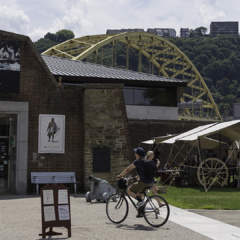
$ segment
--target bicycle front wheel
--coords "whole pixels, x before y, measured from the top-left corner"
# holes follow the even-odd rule
[[[169,217],[170,213],[170,209],[168,204],[166,200],[162,197],[155,195],[148,198],[145,204],[144,213],[144,217],[148,224],[149,224],[154,227],[159,227],[165,224],[167,221]]]
[[[111,195],[107,201],[106,206],[106,212],[107,216],[112,223],[118,224],[124,221],[128,215],[129,207],[128,203],[126,199],[122,194],[117,193],[112,195]]]

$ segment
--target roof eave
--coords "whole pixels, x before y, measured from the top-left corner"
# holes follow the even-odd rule
[[[127,79],[106,78],[95,77],[79,76],[74,76],[58,75],[54,75],[57,79],[60,78],[63,83],[79,84],[88,83],[108,83],[123,84],[127,86],[146,86],[173,87],[184,87],[188,84],[187,83],[186,81],[181,81],[177,82],[173,81],[159,81],[147,80]]]

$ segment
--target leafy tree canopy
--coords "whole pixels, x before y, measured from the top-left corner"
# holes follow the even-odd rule
[[[240,76],[239,72],[240,66],[240,38],[232,36],[219,36],[215,37],[205,36],[200,37],[184,38],[169,39],[187,55],[197,68],[203,77],[207,84],[215,100],[219,107],[221,114],[225,117],[233,115],[232,107],[233,103],[240,102]]]
[[[48,32],[44,37],[39,39],[39,40],[34,43],[35,46],[39,52],[40,53],[44,52],[44,51],[53,46],[60,43],[72,38],[74,38],[74,34],[71,30],[63,29],[62,30],[55,32],[57,33],[52,33]]]

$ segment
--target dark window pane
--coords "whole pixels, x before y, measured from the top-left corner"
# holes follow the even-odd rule
[[[134,95],[134,90],[131,88],[124,88],[124,91],[123,89],[125,104],[129,105],[127,104],[131,105],[134,104],[134,98],[133,93]]]
[[[149,105],[156,106],[177,106],[177,99],[176,88],[150,88],[146,89],[144,94],[146,99],[149,101]]]
[[[111,161],[110,152],[110,148],[106,147],[95,147],[97,148],[93,148],[93,172],[110,172],[111,168]]]
[[[134,104],[137,105],[144,105],[144,90],[142,89],[135,89],[134,92]]]
[[[126,87],[128,88],[124,88],[124,94],[125,104],[130,105],[137,105],[156,106],[177,106],[177,89],[176,87],[166,88],[144,88],[138,87],[140,88]]]

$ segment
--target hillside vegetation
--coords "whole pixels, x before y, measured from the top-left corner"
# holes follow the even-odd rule
[[[41,53],[43,52],[49,48],[60,43],[72,38],[74,38],[74,33],[70,30],[63,29],[55,33],[51,33],[49,32],[42,38],[41,38],[37,41],[34,44],[39,53]]]
[[[215,100],[219,107],[221,114],[225,117],[232,115],[232,104],[235,102],[240,102],[240,76],[239,72],[240,68],[240,37],[225,37],[227,36],[210,37],[204,36],[206,37],[200,37],[184,39],[183,38],[169,39],[173,43],[187,55],[197,68],[203,77]]]

